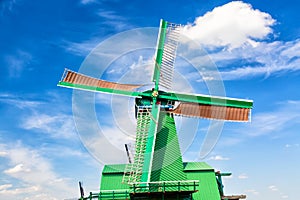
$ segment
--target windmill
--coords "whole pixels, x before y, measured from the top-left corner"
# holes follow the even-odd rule
[[[124,84],[116,83],[98,79],[66,69],[58,86],[103,93],[108,93],[118,95],[124,95],[135,98],[136,114],[136,138],[134,152],[133,162],[128,164],[110,165],[105,166],[102,173],[102,179],[99,193],[90,193],[88,198],[81,197],[81,199],[141,199],[145,198],[152,199],[192,199],[211,200],[224,198],[221,179],[222,173],[215,174],[214,170],[210,166],[205,163],[183,163],[181,154],[174,119],[174,115],[212,119],[215,120],[238,121],[245,122],[250,120],[250,112],[254,101],[248,100],[238,99],[197,94],[190,94],[166,91],[161,90],[161,88],[172,90],[172,85],[174,68],[174,64],[181,26],[176,24],[161,20],[158,38],[154,71],[152,80],[154,84],[152,90],[142,91],[136,91],[142,85]],[[243,198],[243,196],[231,196],[230,199],[236,199]]]

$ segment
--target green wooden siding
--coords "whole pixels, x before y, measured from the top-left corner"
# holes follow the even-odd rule
[[[172,164],[167,166],[163,168],[159,171],[154,171],[152,174],[152,178],[158,179],[152,181],[161,181],[184,180],[199,180],[198,192],[193,193],[193,200],[220,200],[220,196],[216,180],[215,172],[213,168],[204,162],[194,162],[182,163],[182,159],[180,155],[179,159],[175,159]],[[129,189],[129,185],[122,183],[122,179],[126,164],[121,164],[117,165],[105,165],[103,170],[100,188],[101,191],[106,190],[120,190]],[[170,123],[169,126],[171,126],[173,120],[171,116],[165,115],[165,120]],[[165,136],[165,132],[161,130],[161,138],[163,135],[168,138],[168,141],[172,140],[172,134],[166,134],[169,136]],[[165,126],[168,127],[168,126],[165,122]],[[169,154],[163,154],[166,156]],[[172,149],[178,151],[178,150]]]
[[[100,190],[114,190],[129,189],[129,185],[125,184],[122,183],[122,180],[126,165],[127,164],[117,164],[113,165],[105,165],[103,169],[102,174],[100,186]]]
[[[129,185],[127,184],[123,184],[122,181],[123,173],[111,173],[107,174],[102,174],[100,189],[101,191],[106,190],[114,190],[129,189]]]
[[[124,172],[126,165],[127,164],[112,164],[110,165],[105,165],[102,171],[102,174],[113,173],[124,173]]]
[[[204,162],[185,162],[184,164],[183,162],[184,168],[184,170],[185,172],[190,171],[214,171],[214,170],[211,166]]]
[[[158,132],[156,137],[154,157],[154,161],[152,166],[151,181],[169,181],[182,180],[186,180],[186,176],[183,171],[183,164],[177,135],[176,130],[174,119],[171,115],[166,113],[162,111],[160,114]]]
[[[203,162],[194,163],[185,163],[186,167],[184,171],[185,171],[188,180],[199,180],[199,184],[198,189],[199,191],[193,194],[193,199],[196,200],[221,200],[220,196],[214,170],[207,164]]]

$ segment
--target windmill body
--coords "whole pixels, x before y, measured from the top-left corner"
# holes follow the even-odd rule
[[[249,100],[246,100],[195,94],[186,94],[174,92],[161,91],[160,88],[172,89],[173,70],[181,26],[161,20],[158,40],[156,52],[156,57],[153,76],[152,80],[154,83],[153,89],[148,91],[140,92],[136,90],[141,85],[122,84],[105,81],[80,74],[67,69],[58,85],[63,87],[67,87],[95,92],[109,93],[119,95],[124,95],[136,98],[136,137],[133,162],[125,164],[109,165],[105,165],[102,174],[102,179],[100,185],[100,192],[96,193],[90,193],[89,197],[80,199],[191,199],[204,200],[235,199],[244,198],[244,196],[236,196],[224,197],[223,188],[221,177],[229,174],[216,173],[213,168],[203,162],[183,162],[181,153],[174,119],[174,115],[212,119],[234,121],[249,121],[249,117],[253,102]]]

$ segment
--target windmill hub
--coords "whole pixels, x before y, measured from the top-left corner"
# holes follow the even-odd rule
[[[155,89],[152,93],[152,96],[156,98],[156,96],[157,98],[159,94],[157,90],[156,92]]]
[[[151,98],[150,96],[144,96],[141,98],[137,98],[135,99],[135,103],[136,107],[143,108],[148,108],[148,109],[152,108],[153,103],[154,103],[153,99],[155,98],[156,99],[155,103],[160,105],[160,108],[163,109],[172,109],[174,106],[174,101],[167,100],[165,99],[159,98],[159,94],[164,94],[164,92],[162,91],[155,91],[151,90],[153,91],[144,91],[144,94],[151,94]]]

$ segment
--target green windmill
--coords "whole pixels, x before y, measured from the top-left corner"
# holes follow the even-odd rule
[[[100,185],[100,192],[94,193],[90,193],[88,197],[81,197],[81,199],[185,199],[206,200],[235,199],[246,198],[242,195],[232,196],[224,196],[222,181],[221,176],[230,175],[226,173],[215,172],[214,169],[204,162],[183,162],[181,153],[174,119],[174,115],[232,121],[249,121],[253,101],[196,94],[187,94],[172,92],[161,91],[160,88],[171,89],[176,53],[181,27],[178,25],[161,20],[156,55],[156,59],[152,81],[154,82],[153,90],[143,91],[136,91],[142,85],[122,84],[105,81],[74,72],[70,70],[66,69],[58,86],[103,93],[109,93],[119,95],[124,95],[136,98],[136,119],[137,123],[136,132],[136,137],[133,160],[131,163],[123,164],[105,165],[102,174],[102,179]]]

